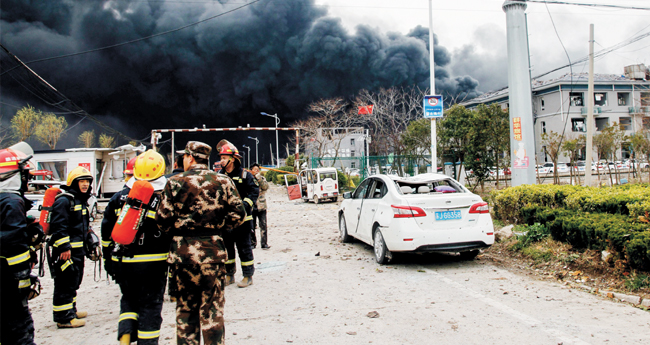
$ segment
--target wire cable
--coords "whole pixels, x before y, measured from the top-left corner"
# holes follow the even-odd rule
[[[211,20],[236,11],[264,0],[254,0],[254,1],[219,14],[196,22],[185,25],[180,27],[144,37],[120,43],[107,46],[79,52],[34,60],[24,63],[25,65],[29,65],[35,63],[70,57],[76,56],[99,51],[105,50],[122,46],[146,40],[148,39],[165,35],[185,29]],[[1,76],[20,66],[16,66],[0,74]]]
[[[560,1],[533,0],[527,0],[527,2],[532,3],[542,3],[546,4],[565,5],[569,5],[589,7],[598,7],[615,8],[620,9],[639,10],[643,10],[650,11],[650,8],[644,7],[625,6],[619,5],[604,4],[586,3],[575,3]]]

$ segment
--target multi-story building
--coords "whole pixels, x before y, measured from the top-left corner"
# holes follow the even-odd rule
[[[360,168],[360,164],[359,160],[365,155],[367,135],[363,127],[347,127],[345,128],[320,128],[316,133],[315,137],[307,141],[306,148],[308,154],[315,158],[323,158],[322,162],[324,166],[333,166],[343,169],[341,170]]]
[[[533,80],[532,87],[533,115],[534,119],[537,162],[551,161],[541,143],[541,134],[553,132],[561,134],[568,138],[586,134],[588,73],[568,74],[555,79],[544,81]],[[624,75],[594,74],[594,103],[595,135],[615,123],[621,125],[627,136],[642,129],[650,129],[650,73],[644,65],[626,66]],[[486,93],[462,104],[471,109],[481,104],[500,104],[504,109],[509,108],[508,89],[503,89]],[[625,143],[617,151],[617,157],[628,158],[630,154],[628,147]]]

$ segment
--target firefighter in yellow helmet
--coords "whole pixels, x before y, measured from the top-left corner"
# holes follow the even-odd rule
[[[137,156],[134,162],[133,173],[134,178],[128,180],[123,190],[113,196],[108,203],[101,226],[102,243],[105,254],[105,269],[119,285],[122,293],[117,337],[122,344],[128,344],[132,341],[137,341],[139,345],[158,344],[162,319],[161,315],[164,292],[167,280],[167,265],[166,261],[171,239],[158,228],[155,217],[160,200],[160,195],[167,181],[163,174],[165,170],[165,159],[155,150],[149,150]],[[132,202],[128,196],[137,181],[148,181],[154,189],[154,193],[148,204],[141,206],[144,217],[133,244],[116,246],[111,237],[115,225],[126,204]],[[131,193],[133,198],[137,193]]]
[[[91,195],[93,177],[86,168],[78,166],[68,174],[66,185],[61,188],[65,191],[58,195],[53,203],[50,217],[50,232],[51,236],[48,243],[51,250],[50,258],[51,274],[54,280],[53,311],[53,318],[59,328],[73,328],[85,326],[85,320],[80,320],[87,316],[87,311],[78,311],[76,303],[78,290],[82,281],[84,270],[84,261],[85,257],[84,240],[86,235],[89,231],[89,219],[88,200]]]

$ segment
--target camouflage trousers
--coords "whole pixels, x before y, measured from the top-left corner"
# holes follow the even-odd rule
[[[225,277],[225,264],[173,264],[171,268],[170,291],[174,291],[177,301],[176,312],[177,334],[177,345],[199,345],[202,333],[204,345],[211,345],[224,344],[224,317],[223,313],[225,301],[224,295]]]

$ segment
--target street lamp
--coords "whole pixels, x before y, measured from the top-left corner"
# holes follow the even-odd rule
[[[258,138],[254,137],[248,136],[249,139],[255,140],[256,144],[256,151],[255,149],[256,157],[256,163],[260,164],[259,163],[258,156],[258,145],[259,141]]]
[[[276,167],[279,168],[279,150],[278,135],[278,131],[277,129],[280,122],[280,120],[278,116],[277,117],[277,113],[273,115],[265,113],[266,112],[261,112],[261,115],[266,116],[273,117],[275,118],[276,138]]]
[[[248,151],[247,157],[248,159],[248,168],[250,168],[250,147],[246,145],[242,145],[242,147],[247,149]]]

